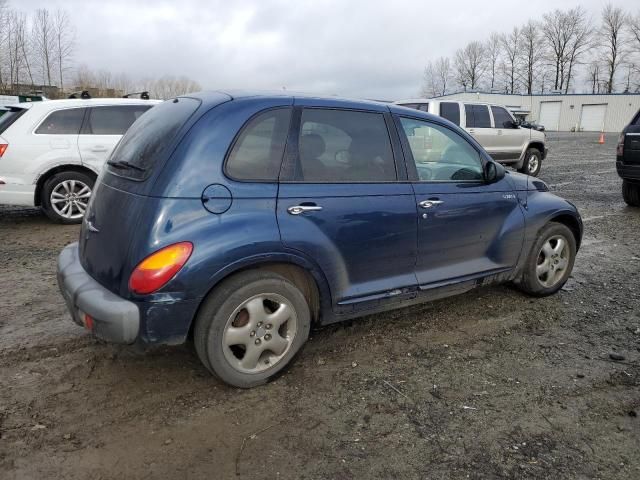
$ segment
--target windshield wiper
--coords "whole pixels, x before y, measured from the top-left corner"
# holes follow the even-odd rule
[[[107,164],[116,168],[125,169],[131,169],[136,170],[142,172],[146,171],[146,168],[141,167],[124,160],[116,161],[108,160]]]

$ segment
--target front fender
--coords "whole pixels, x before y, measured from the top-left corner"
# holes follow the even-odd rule
[[[541,229],[551,221],[559,221],[566,224],[570,218],[577,229],[576,244],[579,248],[583,232],[583,223],[580,215],[576,207],[568,201],[549,192],[532,191],[528,191],[525,210],[525,238],[523,246],[523,254],[519,263],[519,269],[524,264],[532,247]],[[568,225],[573,230],[572,225]]]

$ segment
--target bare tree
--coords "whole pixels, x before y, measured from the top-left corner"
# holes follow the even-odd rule
[[[571,37],[571,32],[568,24],[567,13],[557,9],[552,12],[544,14],[542,26],[544,37],[548,45],[549,61],[554,68],[555,73],[554,90],[562,90],[565,82],[565,69],[567,61],[567,52]]]
[[[516,80],[518,69],[518,64],[520,49],[520,30],[515,26],[509,34],[504,34],[500,37],[503,53],[503,60],[501,66],[502,67],[506,93],[514,93],[516,89]]]
[[[540,24],[530,19],[520,30],[520,46],[522,58],[522,72],[521,77],[526,93],[531,94],[533,93],[535,77],[540,62],[543,54],[540,33]]]
[[[473,90],[479,87],[483,76],[486,71],[486,55],[484,45],[480,42],[474,41],[467,44],[463,49],[459,49],[455,55],[455,65],[456,79],[466,92],[468,88]]]
[[[607,84],[606,89],[607,93],[612,93],[614,89],[615,75],[619,66],[626,56],[627,52],[626,48],[628,43],[625,33],[625,28],[627,21],[626,13],[619,7],[614,7],[609,3],[603,8],[602,15],[602,21],[599,32],[599,39],[604,51],[604,59],[607,75]]]
[[[94,85],[96,81],[96,75],[89,68],[86,64],[81,64],[75,69],[74,87],[81,89],[86,89]]]
[[[54,68],[55,48],[55,36],[54,25],[49,11],[45,9],[37,9],[33,18],[32,33],[32,37],[35,55],[42,71],[42,84],[52,85],[52,72]]]
[[[497,77],[497,70],[502,52],[502,46],[501,37],[497,32],[493,32],[485,43],[486,59],[487,59],[488,71],[490,75],[490,91],[495,88]]]
[[[55,57],[55,63],[57,68],[58,82],[60,93],[64,92],[64,76],[70,67],[70,63],[75,43],[75,30],[70,20],[67,12],[63,10],[56,10],[53,21],[53,28],[55,47],[54,51]]]
[[[570,31],[569,41],[567,45],[566,56],[567,69],[566,70],[566,78],[564,83],[565,93],[568,93],[574,69],[587,49],[592,45],[593,28],[590,21],[587,16],[586,12],[582,7],[578,6],[566,12],[566,23]]]
[[[594,59],[589,66],[588,73],[588,79],[592,94],[600,93],[600,81],[601,83],[600,74],[600,66],[598,61]]]
[[[445,95],[451,78],[451,68],[449,58],[445,57],[441,57],[434,62],[429,62],[424,73],[423,85],[420,94],[424,97],[433,97]]]
[[[7,20],[7,16],[8,4],[7,0],[0,0],[0,92],[6,89],[4,73],[5,73],[6,55],[6,42]]]
[[[179,77],[167,76],[163,76],[155,81],[152,88],[150,90],[155,98],[166,99],[185,94],[197,91],[201,89],[200,85],[196,82],[184,76]]]

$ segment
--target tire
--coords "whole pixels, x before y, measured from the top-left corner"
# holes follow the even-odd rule
[[[194,345],[199,358],[208,370],[225,382],[235,387],[248,388],[264,384],[288,364],[309,337],[311,318],[309,306],[302,292],[286,278],[272,272],[255,270],[238,274],[225,281],[206,297],[196,317],[194,332]],[[277,311],[283,312],[278,316]],[[270,346],[278,349],[271,350]]]
[[[541,169],[542,161],[542,154],[538,149],[534,148],[530,148],[525,152],[524,162],[521,168],[518,169],[518,172],[526,174],[532,176],[537,177]]]
[[[630,206],[635,207],[640,207],[640,184],[632,183],[626,180],[623,180],[622,189],[622,193],[624,201]]]
[[[87,207],[95,182],[95,178],[88,174],[75,171],[66,171],[55,174],[44,183],[41,193],[42,204],[42,208],[45,214],[53,221],[64,224],[76,224],[81,222]],[[65,208],[70,208],[66,213]]]
[[[526,260],[520,280],[517,284],[520,289],[530,295],[540,297],[552,295],[562,288],[570,276],[574,263],[577,249],[574,234],[567,226],[559,223],[551,222],[542,228]],[[560,250],[558,239],[564,239],[564,247]]]

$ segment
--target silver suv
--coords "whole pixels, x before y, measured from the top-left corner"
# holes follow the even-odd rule
[[[520,127],[506,107],[499,105],[475,102],[448,101],[416,99],[395,101],[396,104],[416,109],[440,116],[463,128],[474,137],[495,160],[501,163],[515,167],[519,172],[534,176],[539,174],[542,162],[547,156],[546,138],[544,132]]]

